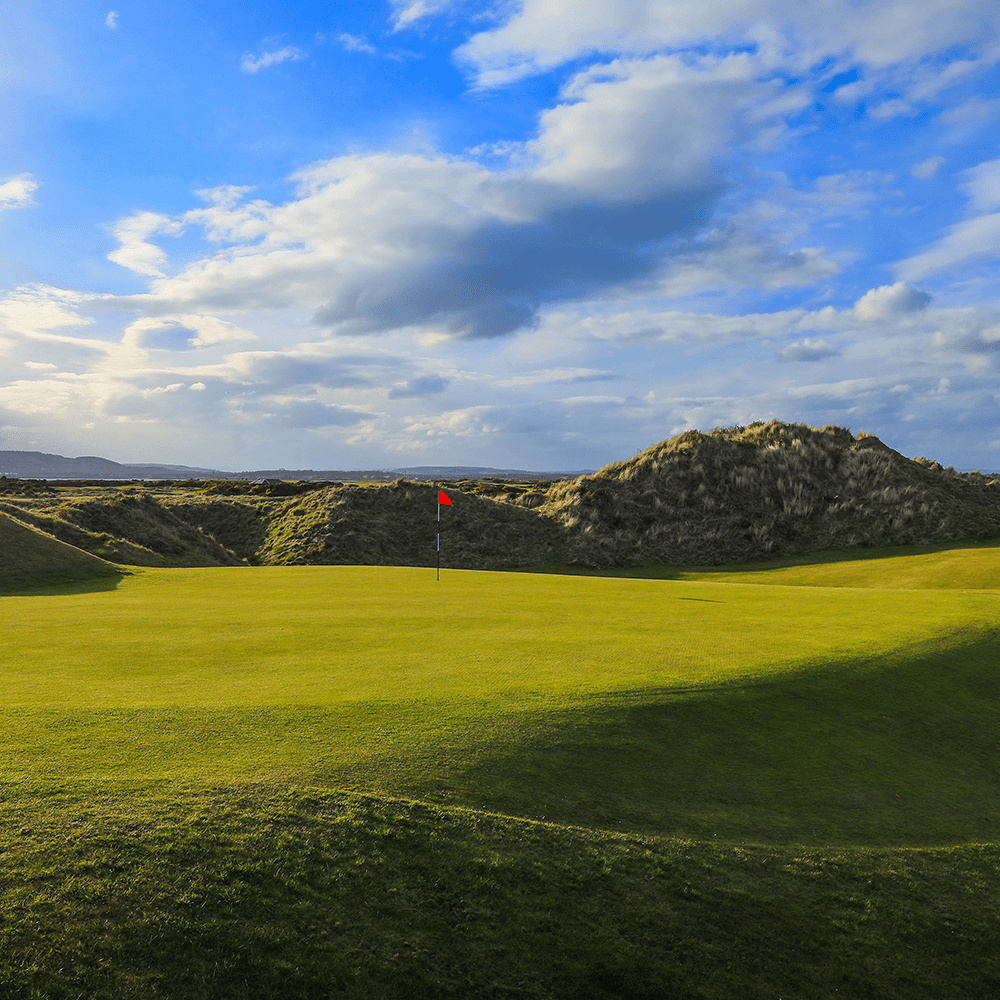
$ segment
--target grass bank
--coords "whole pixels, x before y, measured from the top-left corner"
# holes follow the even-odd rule
[[[7,792],[1,803],[0,900],[0,988],[7,997],[95,1000],[428,997],[758,998],[915,1000],[990,996],[1000,987],[997,904],[999,852],[994,845],[927,849],[851,849],[755,848],[602,832],[407,801],[313,790],[252,786],[189,788],[172,786],[117,792],[91,787]]]

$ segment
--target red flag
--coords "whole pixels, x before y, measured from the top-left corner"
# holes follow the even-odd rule
[[[449,498],[443,491],[439,491],[438,498],[438,505],[453,505],[452,502]]]

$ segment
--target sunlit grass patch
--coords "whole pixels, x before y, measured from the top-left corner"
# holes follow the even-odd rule
[[[125,580],[116,591],[3,599],[0,747],[8,780],[277,780],[421,796],[579,823],[772,842],[935,843],[992,837],[999,807],[992,772],[980,762],[996,746],[995,632],[1000,596],[991,592],[877,591],[468,572],[447,572],[439,585],[427,570],[354,567],[152,570]],[[956,726],[976,748],[940,738]],[[976,788],[964,801],[951,790]]]

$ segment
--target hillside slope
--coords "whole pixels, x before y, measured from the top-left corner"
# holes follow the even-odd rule
[[[594,474],[552,486],[540,511],[564,526],[573,560],[596,566],[647,563],[718,564],[824,550],[1000,537],[1000,482],[947,470],[923,459],[909,460],[871,435],[854,436],[846,429],[830,426],[821,429],[774,421],[701,433],[693,430],[658,444],[630,460],[605,467]]]
[[[161,566],[350,564],[427,566],[436,562],[436,489],[445,488],[455,504],[441,515],[442,565],[455,568],[498,569],[550,565],[605,567],[649,565],[717,565],[824,551],[1000,538],[1000,478],[958,473],[924,459],[908,459],[871,436],[836,427],[817,428],[774,421],[705,432],[690,431],[653,446],[631,459],[565,482],[478,480],[377,483],[270,483],[188,481],[176,484],[124,484],[107,488],[10,481],[1,489],[9,514],[70,544],[119,564]]]
[[[437,486],[400,480],[394,483],[376,486],[341,486],[317,491],[290,502],[271,517],[267,539],[257,553],[261,562],[274,565],[317,564],[352,564],[434,566],[437,557],[436,536],[440,530],[442,567],[496,569],[565,561],[567,555],[561,526],[521,506],[450,489],[453,506],[443,508],[440,524],[436,519]]]
[[[58,540],[43,532],[23,524],[0,511],[0,593],[7,593],[56,581],[67,581],[98,577],[111,577],[121,574],[118,568],[97,557]]]
[[[149,496],[134,497],[112,491],[107,499],[78,502],[63,502],[47,497],[28,509],[11,505],[4,506],[8,514],[60,540],[103,559],[126,565],[155,566],[191,566],[238,565],[241,561],[235,554],[209,534]]]

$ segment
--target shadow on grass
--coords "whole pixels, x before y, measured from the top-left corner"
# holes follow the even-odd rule
[[[279,782],[416,798],[562,824],[726,843],[899,847],[1000,842],[1000,667],[1000,628],[991,633],[956,634],[883,659],[840,663],[769,681],[714,688],[643,689],[580,697],[556,706],[550,699],[478,702],[366,701],[334,706],[288,706],[80,710],[5,710],[0,751],[12,780],[29,782],[78,779]]]
[[[82,577],[57,574],[47,578],[40,582],[36,581],[27,586],[0,586],[0,597],[11,596],[15,597],[24,596],[40,597],[51,596],[62,596],[110,591],[116,590],[124,578],[133,575],[130,571],[116,567],[116,571],[107,575]]]
[[[849,665],[726,690],[620,694],[548,718],[533,738],[516,745],[496,743],[477,754],[477,760],[424,792],[451,801],[549,821],[735,842],[867,845],[936,845],[1000,841],[1000,778],[995,767],[1000,748],[1000,637],[999,633],[883,664]]]

